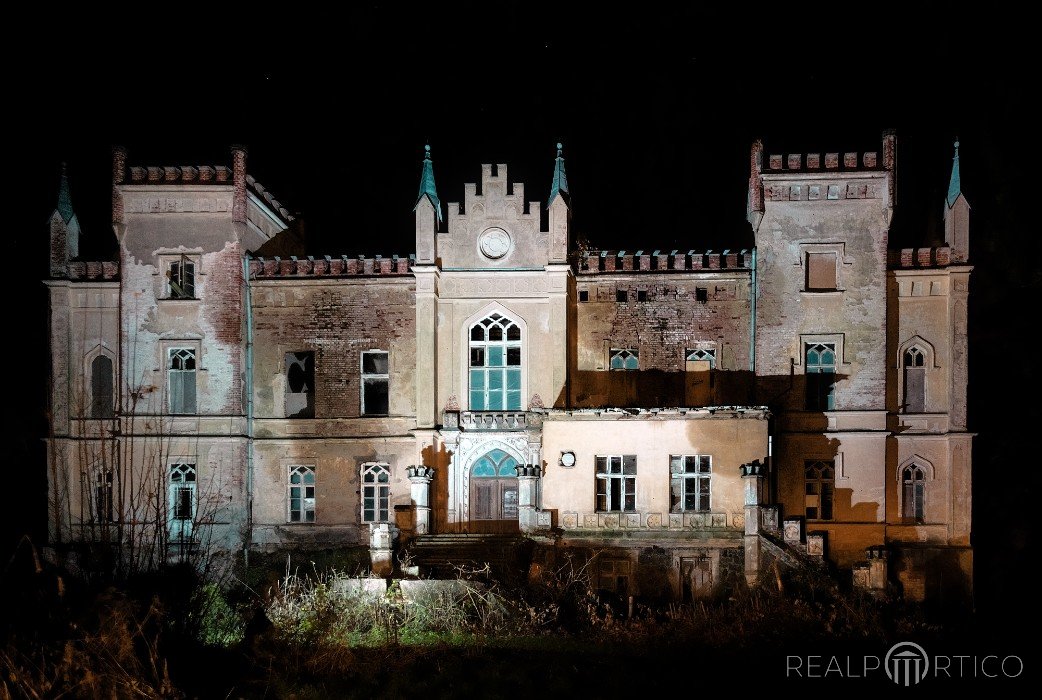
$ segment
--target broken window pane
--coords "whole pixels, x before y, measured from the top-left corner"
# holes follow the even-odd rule
[[[287,418],[315,418],[315,363],[314,352],[310,351],[303,352],[291,352],[285,354],[286,387],[285,406],[285,414]]]
[[[175,542],[190,539],[195,516],[196,502],[196,471],[194,463],[171,463],[169,484],[170,488],[168,506],[170,535]]]
[[[176,299],[190,299],[195,298],[195,288],[194,284],[195,272],[195,264],[183,256],[180,260],[171,262],[168,272],[169,298]]]

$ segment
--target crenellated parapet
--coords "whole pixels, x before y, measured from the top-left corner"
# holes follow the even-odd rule
[[[69,265],[69,278],[74,281],[114,281],[120,278],[120,267],[117,261],[71,261]]]
[[[953,258],[951,246],[940,246],[938,247],[931,247],[892,249],[888,251],[888,266],[893,269],[938,268],[960,263]]]
[[[415,256],[402,257],[397,255],[386,257],[378,255],[371,257],[349,257],[345,255],[334,257],[326,255],[321,257],[309,256],[301,258],[292,255],[288,260],[277,256],[272,258],[248,257],[250,279],[273,278],[379,276],[400,276],[409,275],[415,262]]]
[[[835,152],[829,152],[823,153],[769,154],[767,166],[763,172],[765,173],[781,171],[786,172],[793,172],[800,171],[805,172],[826,171],[877,170],[879,166],[878,152],[847,152],[843,153]]]
[[[185,166],[129,166],[125,184],[134,185],[233,185],[234,174],[232,169],[226,166],[201,165],[197,166],[183,165]],[[247,174],[245,180],[247,188],[287,222],[291,221],[295,218],[288,209],[251,175]]]
[[[648,271],[661,272],[668,271],[685,272],[709,270],[749,270],[752,262],[751,250],[743,249],[736,251],[726,249],[720,252],[688,250],[684,251],[676,250],[666,251],[656,250],[648,252],[640,250],[633,252],[608,250],[596,251],[587,251],[581,254],[579,260],[579,273],[637,272]]]

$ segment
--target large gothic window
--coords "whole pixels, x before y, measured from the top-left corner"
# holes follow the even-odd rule
[[[495,312],[471,327],[470,334],[469,388],[470,392],[469,410],[521,410],[521,328],[511,320]]]
[[[921,523],[925,522],[925,491],[926,479],[925,470],[917,465],[909,465],[902,470],[902,516],[907,522]]]

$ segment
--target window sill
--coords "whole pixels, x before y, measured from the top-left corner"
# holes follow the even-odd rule
[[[837,289],[835,290],[800,290],[800,294],[802,297],[815,298],[825,298],[834,297],[839,298],[843,296],[845,290],[841,289]]]

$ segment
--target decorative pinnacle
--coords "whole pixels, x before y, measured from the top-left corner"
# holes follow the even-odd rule
[[[948,207],[951,208],[961,194],[961,179],[959,153],[959,148],[960,144],[957,139],[954,143],[954,155],[951,176],[948,190],[946,200]]]

